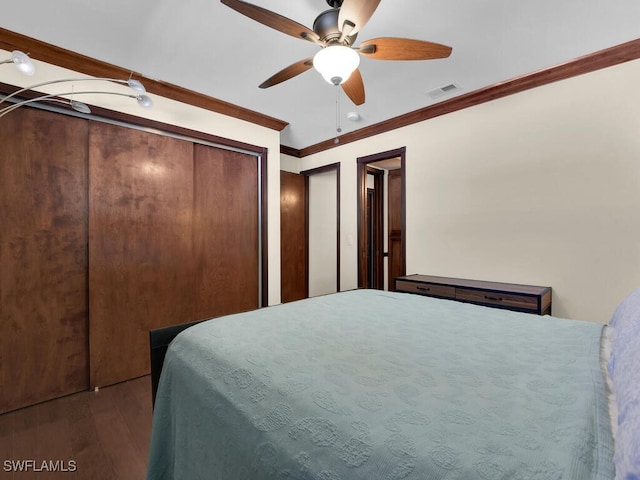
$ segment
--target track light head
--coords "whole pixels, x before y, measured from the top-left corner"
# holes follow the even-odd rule
[[[72,108],[80,113],[89,114],[91,113],[91,110],[88,105],[82,102],[75,100],[71,100],[69,103]]]
[[[138,104],[144,108],[151,108],[153,104],[152,100],[149,96],[142,94],[144,95],[138,95],[136,98]]]
[[[34,74],[35,70],[35,66],[31,59],[30,59],[28,55],[18,50],[14,50],[12,53],[10,58],[6,60],[0,62],[0,64],[5,63],[12,63],[24,74],[30,76]]]
[[[127,83],[129,87],[138,92],[142,94],[146,94],[146,90],[142,83],[138,80],[133,79],[129,79],[126,83]]]

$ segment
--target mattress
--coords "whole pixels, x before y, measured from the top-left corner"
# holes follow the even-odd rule
[[[316,479],[320,480],[437,479],[605,480],[614,478],[612,436],[599,354],[602,325],[514,312],[407,294],[359,289],[224,317],[198,324],[179,334],[168,350],[156,400],[147,479]]]

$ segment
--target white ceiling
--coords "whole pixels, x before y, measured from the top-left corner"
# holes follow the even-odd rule
[[[335,135],[336,115],[336,91],[313,69],[279,85],[263,90],[257,86],[280,69],[314,54],[319,48],[313,44],[278,32],[247,18],[214,0],[119,0],[99,1],[77,0],[0,0],[0,27],[140,73],[147,77],[171,83],[289,122],[281,137],[282,145],[300,149],[331,138]],[[360,66],[366,89],[366,103],[358,108],[342,93],[340,100],[342,132],[351,131],[434,104],[427,91],[452,83],[461,87],[457,94],[465,93],[551,66],[640,37],[640,1],[629,0],[383,0],[356,42],[383,36],[414,38],[450,45],[454,50],[448,59],[414,62],[392,62],[362,58]],[[251,0],[255,4],[276,12],[310,28],[318,14],[329,8],[325,0]],[[346,113],[357,111],[362,118],[356,123],[346,119]]]

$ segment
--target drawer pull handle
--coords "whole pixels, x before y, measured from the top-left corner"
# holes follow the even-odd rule
[[[497,297],[485,295],[484,297],[486,300],[495,301],[499,301],[501,302],[503,300],[502,297]]]
[[[417,290],[428,292],[430,291],[430,288],[427,287],[417,286]]]

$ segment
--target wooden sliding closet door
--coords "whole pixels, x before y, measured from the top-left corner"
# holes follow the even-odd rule
[[[258,199],[258,160],[256,156],[202,145],[195,145],[194,237],[196,297],[195,302],[195,318],[201,319],[259,308],[259,222]]]
[[[90,367],[92,387],[108,385],[149,373],[148,331],[154,328],[254,309],[259,306],[259,250],[258,157],[117,126],[97,124],[90,131],[89,162],[89,217]]]
[[[87,149],[87,121],[34,109],[24,108],[11,113],[1,120],[0,131],[0,413],[83,390],[88,387],[87,317],[87,210],[86,175]]]
[[[193,291],[194,287],[192,245],[193,163],[193,143],[123,127],[96,123],[91,125],[89,153],[89,239],[90,355],[91,387],[104,386],[149,373],[148,333],[150,329],[193,320]]]

